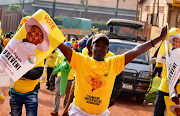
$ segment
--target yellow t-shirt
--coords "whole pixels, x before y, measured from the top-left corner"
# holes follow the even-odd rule
[[[80,53],[78,53],[73,50],[72,56],[70,64],[75,70],[76,74],[75,90],[74,95],[75,93],[75,99],[74,97],[73,103],[79,107],[83,110],[90,114],[99,114],[103,112],[108,106],[114,84],[115,79],[118,74],[125,68],[125,63],[124,65],[125,60],[125,56],[124,54],[115,56],[113,57],[106,58],[105,61],[97,61],[91,57],[85,56]]]
[[[12,88],[16,91],[20,93],[27,93],[33,91],[36,85],[38,84],[39,80],[40,79],[33,80],[22,77],[20,79],[15,82],[13,87]],[[44,59],[43,61],[36,65],[33,69],[36,67],[44,67]]]
[[[88,56],[88,50],[86,46],[84,49],[83,47],[82,54]],[[109,58],[107,57],[115,56],[115,54],[109,51],[108,52],[104,58]]]
[[[65,57],[62,53],[60,54],[59,54],[56,60],[55,66],[56,65],[57,67],[59,63],[60,64],[62,61],[63,59],[64,61]],[[72,68],[71,68],[68,75],[68,80],[74,80],[75,70]],[[57,75],[57,76],[61,76],[61,72],[60,71]],[[60,57],[60,58],[59,59],[59,57]]]
[[[163,67],[163,63],[160,63],[156,62],[156,67]]]
[[[164,64],[163,71],[163,77],[161,81],[161,83],[159,87],[159,91],[160,90],[164,92],[169,93],[168,83],[167,78],[167,73],[166,64]],[[180,94],[180,82],[179,84],[178,82],[177,87],[176,89],[178,94]],[[180,77],[179,78],[180,80]]]
[[[47,67],[53,67],[51,68],[55,67],[55,65],[56,59],[59,53],[56,49],[55,52],[50,54],[47,58],[46,56]]]

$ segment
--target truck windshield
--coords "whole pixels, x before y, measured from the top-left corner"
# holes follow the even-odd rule
[[[126,44],[114,43],[110,43],[109,48],[109,50],[115,54],[115,55],[119,55],[124,53],[134,48],[136,46],[134,45]],[[146,52],[138,56],[131,61],[131,63],[138,63],[149,64],[149,61],[148,52]]]

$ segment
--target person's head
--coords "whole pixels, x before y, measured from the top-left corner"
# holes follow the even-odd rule
[[[71,47],[72,49],[72,46],[71,42],[67,41],[63,43]]]
[[[33,17],[29,18],[25,23],[25,28],[27,33],[26,38],[27,39],[23,39],[23,41],[27,41],[31,43],[36,45],[37,46],[36,48],[41,51],[47,51],[49,49],[50,45],[49,36],[50,32],[49,28],[47,24],[42,22],[41,24],[37,19],[36,19]]]
[[[82,49],[86,47],[86,45],[87,39],[83,39],[85,38],[82,39],[78,42],[79,46],[78,45],[79,52],[82,52]]]
[[[76,42],[76,39],[75,38],[71,38],[71,42],[74,43]]]
[[[92,54],[93,58],[97,60],[97,61],[101,61],[105,59],[104,58],[106,54],[107,52],[108,54],[109,49],[108,45],[109,47],[109,39],[105,34],[101,33],[99,34],[97,34],[93,37],[92,42],[92,48],[91,46],[92,50]]]
[[[175,35],[169,35],[169,41],[172,45],[173,49],[180,48],[180,34],[178,33]]]
[[[88,54],[91,55],[92,55],[92,51],[91,48],[93,36],[92,36],[87,40],[86,45],[86,46],[88,50]]]
[[[36,45],[42,43],[43,41],[43,33],[41,29],[37,26],[35,25],[34,24],[28,32],[27,31],[26,39],[28,42]]]
[[[172,43],[173,49],[180,48],[180,38],[176,38],[178,37],[172,39]]]

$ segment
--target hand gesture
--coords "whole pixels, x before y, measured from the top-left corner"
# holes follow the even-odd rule
[[[176,103],[174,104],[179,104],[179,100],[178,96],[175,96],[170,99],[174,102]]]
[[[161,31],[161,32],[160,36],[162,40],[164,40],[167,34],[167,26],[164,26]]]

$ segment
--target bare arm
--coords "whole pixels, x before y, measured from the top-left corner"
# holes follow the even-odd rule
[[[69,63],[71,61],[72,53],[73,52],[71,48],[67,45],[63,43],[62,43],[57,47],[59,48],[66,58]]]
[[[151,48],[152,46],[153,48],[151,41],[152,40],[148,41],[138,46],[137,46],[131,50],[125,53],[125,66],[127,64],[133,59],[139,55],[145,52]],[[163,28],[159,37],[152,39],[153,44],[156,45],[157,43],[165,38],[167,33],[167,27],[166,26],[164,27]]]

